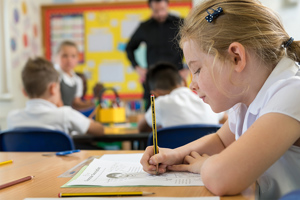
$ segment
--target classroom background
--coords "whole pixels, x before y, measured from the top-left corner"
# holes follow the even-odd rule
[[[50,46],[45,41],[45,37],[49,37],[49,33],[44,25],[45,19],[42,18],[42,7],[54,5],[72,4],[109,3],[141,2],[142,1],[109,0],[0,0],[0,108],[0,126],[2,130],[6,129],[6,116],[11,110],[25,107],[26,99],[22,93],[21,72],[22,68],[29,57],[44,56],[53,61],[53,52],[55,48]],[[79,25],[85,22],[85,32],[86,36],[79,37],[80,48],[82,57],[82,64],[78,66],[75,71],[84,73],[88,80],[89,87],[87,93],[90,96],[92,92],[91,88],[97,81],[102,80],[106,85],[115,87],[123,97],[141,98],[142,88],[138,81],[138,76],[128,63],[124,50],[127,40],[132,32],[139,22],[145,19],[149,16],[150,10],[147,14],[147,2],[143,1],[145,5],[146,12],[136,13],[134,9],[131,10],[116,11],[114,16],[116,20],[112,20],[103,27],[93,28],[96,20],[105,20],[106,15],[102,15],[95,12],[91,12],[80,15],[70,15],[68,19]],[[260,0],[263,4],[278,12],[289,35],[295,38],[295,40],[300,40],[300,27],[295,22],[300,21],[300,0]],[[106,41],[110,41],[112,36],[106,31],[110,31],[113,35],[116,31],[122,31],[122,37],[118,41],[117,48],[112,49],[112,44]],[[145,66],[145,47],[142,45],[137,52],[141,66]],[[176,7],[173,11],[170,6],[171,11],[184,17],[188,12],[188,8],[184,7]],[[63,17],[59,14],[52,18],[52,25],[62,23]],[[108,58],[120,56],[119,62],[112,61]],[[202,0],[190,0],[191,4],[193,5]],[[114,76],[107,76],[105,75],[113,72],[119,72]],[[120,19],[122,19],[121,29],[117,29]],[[88,43],[89,52],[84,51]],[[131,27],[131,29],[122,29],[122,25],[125,27]],[[93,45],[93,43],[98,44],[104,44],[103,46]],[[121,12],[130,12],[130,14],[125,14]],[[174,0],[174,2],[180,2],[180,0]],[[59,41],[60,37],[55,39]],[[123,19],[125,15],[128,17]],[[79,35],[83,33],[79,31]]]

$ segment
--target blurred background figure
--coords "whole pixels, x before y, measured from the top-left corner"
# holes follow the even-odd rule
[[[137,62],[135,57],[134,52],[139,46],[141,42],[145,42],[147,47],[147,68],[161,61],[165,62],[169,62],[175,65],[185,80],[188,74],[188,70],[184,69],[182,61],[183,57],[182,51],[179,47],[176,39],[182,19],[169,13],[169,0],[149,0],[148,3],[149,7],[151,10],[152,14],[151,18],[146,21],[141,23],[132,36],[130,40],[127,45],[126,50],[127,56],[133,67],[139,75],[140,81],[143,85],[144,89],[144,95],[145,105],[147,109],[149,106],[150,93],[148,85],[145,78],[147,71],[147,69],[141,67]]]

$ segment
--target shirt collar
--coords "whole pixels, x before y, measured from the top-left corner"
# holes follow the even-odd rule
[[[41,106],[44,110],[46,108],[50,109],[54,109],[58,107],[57,106],[49,101],[42,99],[31,99],[26,102],[26,107],[25,109],[30,111],[31,110],[41,109],[40,108]]]
[[[62,70],[62,69],[57,70],[63,75],[66,76],[70,77],[70,75]],[[77,74],[73,71],[71,71],[71,73],[72,77],[76,75]]]
[[[257,115],[261,107],[262,103],[264,99],[267,94],[267,90],[276,82],[280,80],[289,78],[295,76],[298,71],[299,70],[294,61],[286,57],[283,57],[273,70],[258,93],[256,97],[252,103],[250,105],[248,111],[255,115]]]

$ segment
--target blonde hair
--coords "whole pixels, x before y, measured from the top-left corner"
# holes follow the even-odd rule
[[[260,59],[264,63],[269,66],[275,66],[284,55],[286,55],[296,62],[300,62],[300,41],[294,41],[286,48],[282,47],[291,38],[284,29],[279,17],[270,9],[264,6],[258,0],[204,0],[203,2],[192,9],[182,25],[179,34],[180,38],[180,47],[186,40],[192,40],[206,53],[212,54],[217,58],[225,60],[228,48],[232,42],[240,42],[245,48],[245,49],[255,53],[256,57]],[[211,23],[207,22],[205,18],[208,14],[205,10],[209,9],[209,12],[212,12],[211,8],[215,10],[220,6],[223,10],[219,17],[215,18]]]

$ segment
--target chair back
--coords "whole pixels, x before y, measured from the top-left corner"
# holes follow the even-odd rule
[[[280,200],[299,200],[300,198],[300,189],[296,189],[298,190],[295,190],[291,192],[288,193],[280,198]]]
[[[0,151],[16,151],[33,152],[40,151],[38,152],[53,151],[62,151],[73,150],[75,149],[73,141],[70,136],[65,133],[61,131],[42,128],[30,127],[15,128],[8,130],[2,131],[0,134]]]
[[[93,107],[91,108],[90,108],[83,110],[78,111],[85,116],[88,117],[91,115],[95,108]]]
[[[160,147],[169,148],[173,149],[184,145],[200,138],[211,133],[215,133],[221,126],[221,125],[199,124],[191,124],[189,125],[185,125],[175,126],[158,129],[157,134],[157,138],[158,146]],[[153,135],[154,134],[150,133],[148,139],[148,146],[154,145],[153,144]]]

